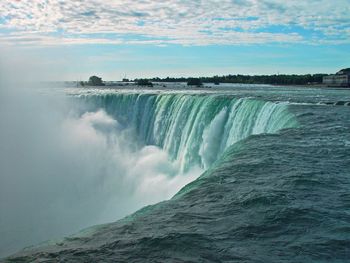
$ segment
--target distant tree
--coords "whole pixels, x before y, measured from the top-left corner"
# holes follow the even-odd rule
[[[89,78],[88,85],[93,86],[103,86],[105,85],[102,80],[103,79],[96,76],[92,76]]]
[[[219,85],[220,84],[220,80],[218,76],[214,76],[213,78],[213,82],[215,85]]]
[[[85,86],[85,82],[81,81],[80,80],[80,84],[79,82],[80,86]]]
[[[153,87],[153,83],[147,79],[138,79],[137,81],[137,85],[140,86],[144,86]]]
[[[200,78],[189,78],[187,82],[187,85],[190,86],[195,86],[199,87],[202,86],[202,82]]]

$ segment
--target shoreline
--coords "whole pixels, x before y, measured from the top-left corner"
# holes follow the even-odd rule
[[[220,83],[220,85],[216,85],[212,83],[203,83],[203,85],[199,87],[195,86],[189,86],[184,82],[153,82],[153,87],[145,86],[140,86],[133,82],[117,82],[119,83],[114,82],[110,84],[107,83],[103,86],[81,86],[78,88],[124,88],[129,87],[146,88],[165,87],[171,85],[177,86],[180,85],[187,88],[197,89],[198,88],[210,89],[215,88],[226,87],[230,85],[235,85],[233,86],[240,85],[244,86],[255,85],[268,86],[275,87],[279,87],[294,88],[292,87],[301,88],[317,88],[321,89],[340,90],[350,90],[350,87],[335,87],[329,86],[322,84],[300,84],[296,85],[280,84],[273,84],[251,83]]]

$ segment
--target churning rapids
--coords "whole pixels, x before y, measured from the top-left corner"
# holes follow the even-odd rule
[[[65,110],[58,129],[65,133],[63,137],[55,130],[49,144],[59,145],[59,156],[66,155],[58,165],[45,167],[45,173],[52,173],[46,169],[58,170],[49,176],[44,176],[45,184],[53,184],[33,198],[33,202],[50,195],[40,207],[42,215],[30,216],[37,207],[27,207],[29,230],[24,219],[9,227],[17,213],[12,216],[1,216],[1,233],[9,238],[0,238],[4,255],[20,248],[12,245],[30,232],[60,227],[60,231],[46,231],[22,242],[19,246],[32,245],[51,238],[56,240],[22,250],[3,260],[10,262],[279,262],[344,262],[350,259],[350,108],[345,104],[337,107],[337,101],[350,101],[350,92],[346,90],[230,85],[214,89],[190,90],[168,83],[168,87],[145,90],[126,88],[83,89],[67,88]],[[24,230],[23,236],[11,234],[19,224]],[[96,225],[69,237],[56,239],[92,225]],[[50,151],[48,155],[56,160],[57,154]],[[2,201],[1,214],[7,207]],[[2,199],[9,197],[3,192]],[[39,152],[46,156],[47,151]]]

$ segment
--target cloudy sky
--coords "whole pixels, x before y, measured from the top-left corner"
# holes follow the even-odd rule
[[[125,74],[131,78],[142,76],[176,76],[230,74],[256,74],[333,72],[341,68],[350,66],[350,0],[287,0],[283,1],[269,0],[162,0],[70,0],[0,0],[0,43],[3,56],[24,57],[41,67],[47,70],[49,79],[84,79],[95,73],[109,80],[122,78]],[[17,52],[5,52],[15,47]]]

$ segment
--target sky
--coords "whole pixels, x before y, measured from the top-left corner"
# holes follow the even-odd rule
[[[94,74],[101,76],[104,80],[119,80],[123,78],[181,76],[208,76],[228,74],[279,74],[333,73],[344,67],[350,67],[350,0],[287,0],[283,1],[269,0],[186,0],[70,0],[0,0],[0,58],[4,60],[10,58],[15,61],[25,61],[42,73],[43,78],[49,80],[84,80]]]

